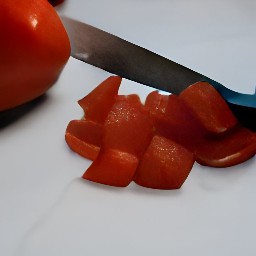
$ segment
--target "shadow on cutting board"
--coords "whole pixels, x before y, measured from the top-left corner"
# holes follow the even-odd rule
[[[246,127],[255,132],[256,132],[256,108],[252,108],[237,106],[234,104],[229,104],[229,106],[232,111],[235,115],[241,124]]]
[[[20,119],[24,116],[31,112],[35,109],[37,108],[44,103],[47,99],[47,95],[45,94],[32,101],[24,104],[15,108],[9,110],[1,111],[0,112],[0,131],[10,125],[14,123]]]

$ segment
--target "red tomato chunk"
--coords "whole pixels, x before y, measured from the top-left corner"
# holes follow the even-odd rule
[[[186,179],[190,172],[194,163],[194,155],[189,151],[180,145],[166,138],[156,135],[152,140],[144,155],[141,160],[138,168],[135,175],[134,180],[136,183],[142,186],[157,189],[176,189],[180,188]]]
[[[229,167],[243,162],[254,156],[256,152],[256,134],[240,125],[222,97],[210,84],[201,82],[190,86],[179,95],[162,95],[156,91],[151,92],[147,97],[144,106],[137,95],[117,95],[121,82],[121,78],[117,76],[111,76],[78,102],[85,112],[83,119],[71,121],[67,127],[65,136],[67,143],[72,150],[93,161],[82,177],[91,181],[113,186],[124,187],[129,185],[132,181],[141,186],[156,189],[178,189],[184,184],[196,160],[200,164],[215,167]]]
[[[148,113],[140,102],[139,98],[133,96],[119,96],[116,102],[110,111],[104,125],[101,149],[97,158],[88,169],[83,176],[83,178],[93,181],[109,185],[124,187],[128,185],[132,180],[138,165],[140,159],[151,140],[153,133],[153,125]]]
[[[91,160],[95,160],[99,152],[101,144],[103,128],[103,125],[100,124],[93,121],[87,120],[72,120],[68,125],[68,126],[66,130],[65,138],[67,143],[72,150],[76,152],[80,155],[86,158]]]

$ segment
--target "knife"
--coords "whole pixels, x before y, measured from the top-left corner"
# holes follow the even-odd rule
[[[64,16],[60,16],[68,34],[71,45],[71,56],[77,59],[109,72],[139,83],[161,90],[169,92],[174,94],[178,94],[193,83],[200,81],[204,81],[208,82],[217,89],[230,106],[232,110],[239,120],[242,123],[254,130],[256,129],[256,93],[251,95],[236,92],[213,80],[201,74],[186,67],[141,47],[127,41],[109,33],[79,21]]]

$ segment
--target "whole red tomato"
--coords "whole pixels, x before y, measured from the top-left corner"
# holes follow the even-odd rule
[[[1,36],[0,45],[0,111],[12,108],[34,99],[43,94],[55,83],[69,58],[70,54],[70,43],[66,32],[55,10],[47,0],[25,0],[19,1],[5,0],[0,2],[0,32]]]

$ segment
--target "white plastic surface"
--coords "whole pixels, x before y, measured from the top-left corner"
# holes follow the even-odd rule
[[[91,183],[80,178],[91,162],[86,160],[70,151],[64,140],[65,129],[70,120],[82,117],[82,111],[76,102],[111,74],[70,58],[60,78],[41,103],[19,119],[0,130],[0,255],[7,256],[85,256],[127,256],[155,255],[202,256],[252,256],[256,255],[256,205],[255,201],[256,189],[256,158],[234,167],[220,169],[208,168],[195,164],[191,173],[181,189],[173,191],[162,191],[143,188],[133,183],[126,188],[115,188]],[[243,92],[253,92],[256,84],[256,14],[256,1],[216,0],[157,0],[110,0],[106,1],[92,0],[85,1],[75,0],[66,0],[60,12],[98,27],[156,52],[206,75],[226,85],[230,88]],[[137,93],[144,97],[151,89],[124,79],[120,93]]]

